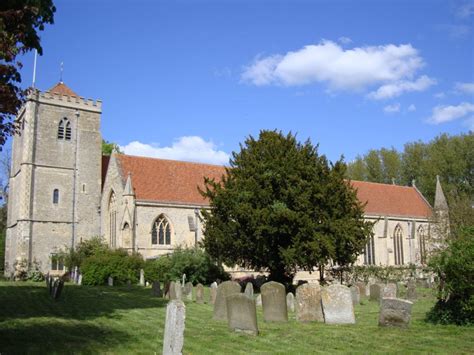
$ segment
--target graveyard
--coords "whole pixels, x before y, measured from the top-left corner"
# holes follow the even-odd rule
[[[2,353],[136,353],[162,353],[167,299],[153,296],[152,288],[135,285],[91,287],[65,283],[61,296],[56,300],[50,296],[45,283],[0,281],[0,348]],[[289,353],[389,353],[471,353],[474,348],[474,328],[449,325],[435,325],[425,322],[425,316],[436,300],[435,289],[417,287],[417,298],[413,304],[409,328],[379,326],[379,302],[369,300],[364,294],[360,298],[360,303],[354,306],[355,324],[330,324],[319,322],[297,322],[295,312],[288,308],[288,322],[265,322],[261,305],[256,307],[259,332],[257,336],[229,331],[227,322],[213,319],[213,305],[209,304],[210,288],[204,287],[204,304],[183,298],[186,309],[183,354]],[[309,289],[300,294],[311,294]]]

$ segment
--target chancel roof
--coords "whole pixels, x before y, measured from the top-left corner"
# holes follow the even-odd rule
[[[132,156],[117,154],[116,158],[121,169],[122,177],[124,183],[130,173],[136,199],[161,202],[197,205],[209,205],[198,191],[198,186],[202,188],[204,184],[204,177],[220,180],[225,173],[225,167],[205,164]],[[431,216],[431,207],[416,188],[394,185],[357,181],[351,181],[352,186],[356,187],[358,199],[365,204],[365,214],[370,215],[412,217],[426,218]]]

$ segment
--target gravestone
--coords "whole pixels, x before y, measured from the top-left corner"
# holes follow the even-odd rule
[[[294,293],[288,292],[286,298],[287,303],[287,307],[288,311],[295,312],[295,298],[293,294]]]
[[[182,292],[183,288],[178,280],[174,282],[175,296],[177,300],[182,300],[183,297]]]
[[[360,291],[358,286],[354,285],[353,285],[350,287],[352,299],[354,305],[359,305],[360,303]]]
[[[54,279],[54,278],[50,276],[48,280],[48,291],[51,296],[52,296],[53,291]]]
[[[257,298],[256,296],[256,306],[257,306],[261,307],[262,305],[262,298],[261,294],[258,294]]]
[[[77,285],[78,282],[79,276],[80,271],[79,273],[79,269],[76,265],[75,270],[74,277],[74,281]]]
[[[142,269],[140,269],[140,277],[139,282],[140,286],[145,286],[145,281],[144,270]]]
[[[355,284],[359,287],[360,295],[361,296],[365,296],[365,297],[369,296],[369,287],[363,282],[358,282]]]
[[[214,305],[213,319],[216,320],[227,321],[227,312],[226,297],[236,293],[240,293],[240,286],[237,282],[231,281],[225,281],[219,285],[217,289],[217,293]]]
[[[60,279],[56,279],[54,283],[53,288],[52,296],[54,300],[55,300],[59,299],[60,295],[61,295],[64,284],[64,281]]]
[[[406,293],[406,298],[409,300],[416,300],[417,298],[416,288],[416,284],[414,281],[410,280],[411,281],[408,281]]]
[[[169,285],[169,299],[171,300],[175,300],[177,299],[175,283],[174,281],[171,281]]]
[[[247,295],[240,293],[235,293],[226,297],[227,317],[229,329],[233,331],[254,335],[258,335],[258,331],[256,309],[255,300]]]
[[[82,285],[82,280],[83,276],[81,272],[78,277],[78,282],[77,283],[78,285]]]
[[[192,301],[193,286],[192,282],[187,282],[183,288],[183,295],[186,300]]]
[[[152,286],[152,295],[156,297],[162,297],[161,287],[160,286],[160,282],[158,281],[153,281]]]
[[[108,279],[108,286],[113,286],[113,280],[114,282],[113,277],[109,276]]]
[[[370,285],[370,300],[373,301],[378,301],[380,300],[381,290],[381,288],[384,286],[381,284],[374,284]]]
[[[351,293],[350,289],[346,286],[338,284],[334,284],[322,289],[321,294],[322,303],[325,322],[329,324],[355,324],[355,317]]]
[[[412,302],[405,300],[394,298],[382,298],[379,317],[379,326],[385,327],[387,326],[404,327],[408,327],[411,317]]]
[[[215,302],[217,294],[217,290],[218,286],[216,282],[213,282],[210,287],[210,304],[215,304]]]
[[[385,285],[383,285],[383,287],[381,289],[380,299],[385,298],[396,298],[397,296],[397,285],[394,283],[389,283]]]
[[[201,304],[205,303],[204,302],[204,286],[200,283],[196,286],[195,295],[196,299],[196,303]]]
[[[168,303],[166,311],[166,316],[164,333],[163,348],[163,355],[181,355],[184,343],[185,317],[185,304],[180,300],[173,300]],[[180,283],[177,284],[181,287]]]
[[[321,289],[319,284],[313,284],[307,283],[299,286],[296,290],[296,320],[300,322],[324,322],[324,317],[321,302]]]
[[[250,282],[249,281],[246,285],[245,290],[244,292],[246,296],[252,299],[254,298],[254,291],[253,284]]]
[[[266,322],[287,322],[288,320],[285,285],[277,282],[272,281],[266,283],[261,287],[261,291],[263,311],[263,317]]]

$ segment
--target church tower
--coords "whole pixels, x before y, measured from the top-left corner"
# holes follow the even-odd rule
[[[5,272],[8,276],[14,271],[16,263],[21,262],[29,266],[36,262],[42,272],[61,271],[64,265],[55,256],[58,251],[77,245],[80,241],[100,234],[101,162],[101,137],[100,133],[101,101],[81,98],[61,81],[47,92],[32,90],[18,116],[22,123],[20,135],[13,136],[5,261]]]

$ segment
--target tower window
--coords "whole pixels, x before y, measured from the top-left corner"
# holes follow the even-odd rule
[[[54,189],[53,192],[53,204],[58,204],[59,200],[59,191],[58,189]]]
[[[61,140],[71,140],[72,135],[72,131],[71,124],[67,118],[63,118],[59,123],[58,127],[58,131],[57,138]]]

